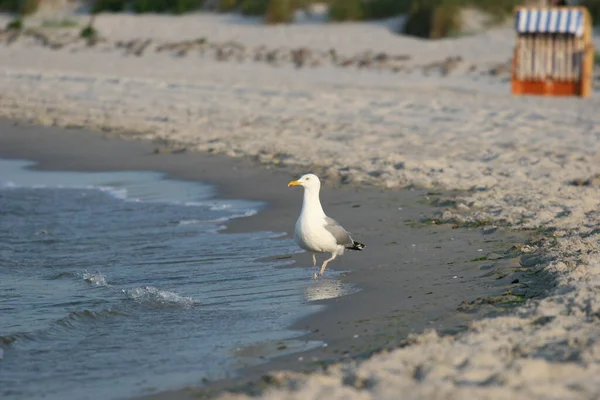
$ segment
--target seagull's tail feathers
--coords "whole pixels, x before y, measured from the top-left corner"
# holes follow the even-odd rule
[[[353,240],[352,246],[350,247],[346,247],[346,249],[350,250],[361,251],[366,247],[364,244],[357,242]]]

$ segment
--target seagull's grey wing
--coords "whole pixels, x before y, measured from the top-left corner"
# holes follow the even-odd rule
[[[339,224],[333,219],[329,217],[325,217],[325,229],[333,235],[338,245],[349,246],[353,244],[353,240],[348,232]]]

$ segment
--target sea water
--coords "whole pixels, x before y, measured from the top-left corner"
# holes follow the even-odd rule
[[[241,200],[218,200],[213,187],[205,184],[164,179],[160,173],[134,171],[101,173],[35,171],[29,161],[0,160],[0,399],[110,399],[141,395],[153,391],[179,388],[185,385],[201,385],[203,381],[231,377],[236,364],[235,351],[253,344],[292,338],[303,334],[286,328],[296,319],[315,311],[319,307],[310,301],[340,295],[345,289],[330,283],[320,288],[311,281],[308,268],[291,267],[291,260],[258,261],[267,257],[298,252],[296,245],[281,232],[226,233],[220,232],[230,219],[247,217],[259,212],[266,204]],[[321,344],[305,343],[306,348]]]

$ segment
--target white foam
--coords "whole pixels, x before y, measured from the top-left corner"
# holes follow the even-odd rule
[[[252,238],[249,240],[261,240],[261,241],[265,239],[274,239],[282,237],[284,237],[288,234],[285,232],[269,232],[267,234]]]
[[[179,221],[179,225],[193,225],[206,223],[208,221],[193,219],[189,220],[183,220]]]
[[[191,297],[182,296],[174,292],[159,289],[152,286],[146,286],[144,287],[138,287],[128,290],[123,290],[124,293],[130,298],[136,301],[141,302],[157,303],[164,305],[180,305],[186,307],[190,307],[199,303]]]
[[[230,209],[232,208],[232,206],[231,204],[223,203],[225,204],[220,204],[214,205],[210,207],[210,210],[215,211]]]
[[[16,184],[14,182],[10,181],[0,181],[0,188],[4,189],[5,188],[15,188],[16,186]]]
[[[95,273],[90,273],[87,272],[83,273],[82,278],[87,281],[87,282],[97,286],[109,286],[107,283],[106,278],[103,274],[99,272]]]
[[[105,193],[118,200],[129,202],[156,202],[177,205],[202,207],[214,211],[229,211],[234,215],[226,215],[209,221],[195,220],[180,221],[180,225],[226,222],[231,219],[255,215],[259,209],[247,209],[250,205],[244,201],[221,201],[217,199],[205,199],[209,194],[208,186],[204,184],[161,179],[163,174],[153,173],[139,173],[127,171],[102,173],[34,171],[25,168],[36,164],[29,161],[0,160],[0,188],[66,189],[79,190],[93,190]]]
[[[106,193],[117,199],[123,200],[127,200],[127,189],[108,186],[82,185],[70,185],[58,184],[54,185],[42,184],[23,184],[25,185],[17,184],[12,181],[0,181],[0,188],[18,188],[41,189],[65,189],[82,190],[80,189],[97,190]],[[140,199],[133,199],[136,200]]]
[[[250,209],[248,210],[242,214],[235,214],[230,217],[231,219],[238,218],[249,217],[257,214],[258,212],[258,210],[254,209]]]
[[[139,198],[128,198],[128,190],[125,188],[119,188],[110,186],[78,185],[45,185],[41,184],[25,185],[18,185],[11,181],[0,181],[0,189],[7,188],[21,188],[44,189],[52,188],[67,189],[78,189],[97,190],[108,194],[116,199],[131,202],[144,202]],[[227,203],[205,202],[190,202],[168,201],[159,201],[164,203],[188,206],[207,207],[212,211],[216,211],[229,210],[235,207],[231,204]],[[226,216],[210,220],[184,220],[179,222],[180,225],[199,224],[206,223],[225,222],[231,219],[245,217],[254,215],[259,211],[255,209],[249,209],[240,214],[234,214],[230,216]]]
[[[123,188],[117,188],[109,186],[96,186],[90,185],[86,187],[88,189],[99,190],[106,193],[110,194],[112,196],[117,199],[123,200],[127,200],[128,193],[127,189]],[[131,199],[134,200],[138,200],[139,202],[139,199]]]
[[[218,225],[216,226],[206,230],[207,233],[217,234],[218,232],[223,230],[227,228],[227,226],[225,225]]]
[[[211,210],[213,211],[217,211],[231,209],[235,206],[229,203],[222,203],[214,201],[188,201],[182,204],[186,205],[184,206],[201,207],[207,207]]]
[[[226,222],[232,219],[248,217],[258,214],[258,210],[254,209],[248,209],[242,213],[230,215],[231,216],[225,216],[214,219],[204,220],[195,219],[185,220],[181,220],[178,224],[183,226],[187,225],[206,224],[217,223],[222,222]]]
[[[226,216],[225,217],[215,218],[217,219],[201,220],[197,219],[185,220],[180,221],[179,224],[183,226],[188,225],[210,224],[214,223],[225,222],[229,221],[232,217]]]

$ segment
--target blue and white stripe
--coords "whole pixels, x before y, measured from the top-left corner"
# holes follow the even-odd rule
[[[516,31],[519,33],[555,33],[572,34],[578,36],[582,36],[584,31],[584,15],[582,10],[578,9],[541,9],[522,9],[517,11],[516,18]]]

